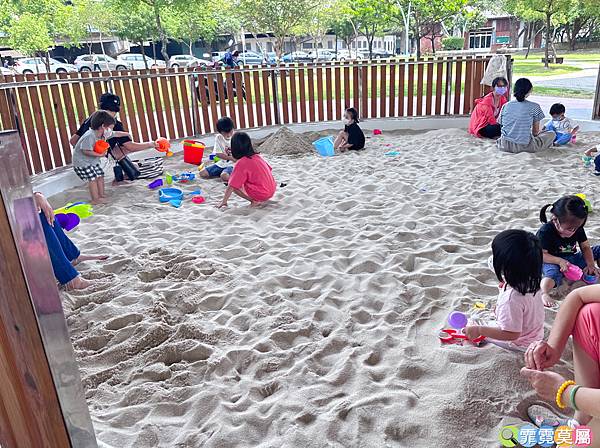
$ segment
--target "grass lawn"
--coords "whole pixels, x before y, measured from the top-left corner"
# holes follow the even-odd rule
[[[513,72],[515,76],[544,76],[561,75],[581,71],[582,68],[574,66],[562,64],[551,64],[549,68],[546,69],[539,58],[532,60],[530,55],[530,59],[526,60],[516,59],[513,65]]]
[[[569,98],[594,99],[594,92],[587,91],[576,89],[569,89],[554,87],[548,87],[536,86],[534,89],[534,95],[546,96],[561,97]]]

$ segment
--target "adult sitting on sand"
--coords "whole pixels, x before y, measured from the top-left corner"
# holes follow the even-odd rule
[[[158,149],[158,145],[155,141],[142,143],[133,142],[130,136],[125,137],[114,137],[107,140],[111,150],[118,148],[121,154],[119,156],[113,152],[113,155],[119,159],[131,153],[155,148]],[[107,111],[117,120],[113,130],[121,132],[125,132],[122,122],[115,118],[120,111],[121,101],[118,95],[110,93],[103,93],[100,98],[98,109]],[[88,117],[82,124],[70,140],[71,145],[74,146],[90,127],[91,117]]]
[[[551,131],[542,131],[540,123],[544,117],[544,113],[539,105],[526,99],[531,93],[533,86],[531,82],[525,78],[521,78],[514,85],[514,95],[516,99],[505,104],[501,111],[499,122],[502,126],[501,133],[501,137],[497,142],[498,148],[502,151],[513,153],[529,152],[532,153],[548,149],[552,147],[555,137],[555,133]]]
[[[65,234],[61,226],[54,218],[54,213],[52,208],[45,197],[37,191],[34,196],[49,253],[54,274],[59,283],[69,290],[75,290],[84,289],[91,285],[91,282],[82,278],[74,266],[80,262],[91,260],[107,260],[107,256],[87,255],[82,255],[76,246]]]
[[[497,122],[502,108],[507,101],[506,95],[508,88],[508,81],[503,77],[497,77],[492,82],[492,91],[483,97],[475,100],[475,107],[471,115],[468,132],[476,137],[491,138],[496,138],[501,136],[501,125]]]
[[[593,285],[574,290],[568,295],[557,314],[547,342],[539,341],[530,345],[525,355],[526,366],[521,371],[522,375],[528,379],[540,397],[547,400],[556,401],[559,407],[569,407],[575,410],[575,420],[582,425],[588,425],[596,435],[600,435],[600,285]],[[570,335],[573,335],[573,355],[575,384],[567,383],[561,375],[546,370],[556,364],[560,359]],[[595,437],[596,442],[593,446],[600,446],[600,437]]]

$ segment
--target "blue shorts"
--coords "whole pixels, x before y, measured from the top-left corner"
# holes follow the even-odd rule
[[[543,277],[553,279],[556,287],[560,286],[562,282],[563,276],[559,265],[547,263],[543,263],[542,273],[543,271]],[[559,257],[564,259],[568,262],[576,265],[582,269],[586,267],[586,263],[584,259],[581,251],[577,253],[578,254],[563,257]],[[594,261],[600,259],[600,246],[593,246],[592,249]]]
[[[232,172],[234,167],[232,166],[228,166],[224,168],[220,167],[216,164],[212,164],[205,168],[210,177],[218,177],[224,172],[230,175],[231,175]]]
[[[571,142],[572,138],[572,134],[568,133],[562,133],[556,132],[556,135],[554,143],[558,145],[565,145]]]

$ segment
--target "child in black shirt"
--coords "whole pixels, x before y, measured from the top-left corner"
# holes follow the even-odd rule
[[[543,224],[537,233],[543,249],[543,278],[541,283],[542,297],[545,306],[551,306],[555,305],[548,295],[552,288],[560,286],[564,273],[568,268],[569,264],[573,264],[583,269],[585,274],[597,276],[599,272],[596,262],[600,257],[600,246],[590,247],[584,228],[589,213],[583,199],[576,196],[564,196],[553,204],[549,204],[543,207],[540,212],[540,219]],[[547,222],[546,211],[550,206],[551,219]]]
[[[340,152],[344,152],[348,150],[359,150],[364,149],[365,141],[365,137],[361,129],[358,124],[359,121],[358,116],[358,112],[353,108],[348,108],[345,112],[343,121],[345,126],[345,129],[339,133],[334,143],[334,148],[340,150]]]

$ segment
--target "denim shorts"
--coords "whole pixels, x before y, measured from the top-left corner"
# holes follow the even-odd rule
[[[543,277],[550,278],[554,280],[556,288],[562,284],[563,275],[560,270],[560,266],[556,264],[547,263],[543,263]],[[581,251],[576,254],[562,257],[561,258],[572,264],[576,265],[582,269],[586,267],[586,263],[583,256]],[[593,246],[592,249],[594,261],[600,259],[600,246]]]
[[[232,166],[227,166],[224,168],[220,167],[216,164],[209,165],[209,166],[205,168],[210,177],[217,177],[221,175],[224,172],[230,175],[231,175],[232,172],[234,167]]]

